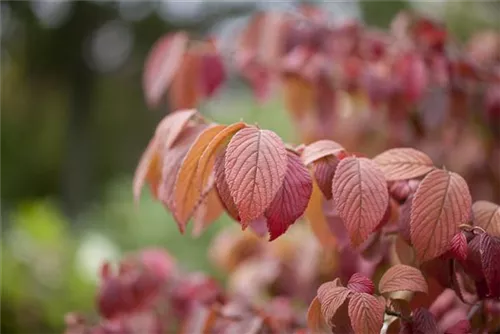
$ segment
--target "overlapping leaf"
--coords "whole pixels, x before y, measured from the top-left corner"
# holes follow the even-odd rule
[[[341,152],[345,150],[341,145],[333,141],[329,140],[320,140],[307,145],[304,149],[302,153],[302,158],[305,165],[308,165],[313,162],[320,159],[330,155],[334,156]]]
[[[238,210],[231,195],[226,179],[224,166],[225,164],[225,155],[226,151],[224,149],[217,157],[215,161],[214,167],[215,177],[215,181],[217,192],[223,206],[230,217],[239,222],[240,220]]]
[[[361,293],[373,294],[375,289],[373,282],[367,277],[358,273],[354,273],[349,280],[347,287],[349,289],[354,292]]]
[[[460,232],[456,234],[455,235],[450,242],[450,246],[449,253],[452,257],[457,259],[461,261],[464,261],[467,257],[467,240],[465,234],[461,232]]]
[[[494,298],[500,297],[500,239],[490,236],[485,233],[480,236],[480,245],[481,261],[485,278],[489,291],[490,296]]]
[[[304,212],[308,204],[312,191],[312,179],[307,169],[302,162],[298,155],[293,152],[288,150],[287,152],[288,158],[287,168],[282,185],[275,197],[265,212],[265,216],[267,220],[268,229],[270,234],[270,241],[275,239],[286,231],[290,225],[294,223]]]
[[[179,68],[175,74],[170,86],[168,94],[168,99],[170,107],[174,110],[193,108],[197,107],[199,102],[202,97],[202,94],[200,82],[201,56],[192,50],[190,50],[183,55],[183,58]]]
[[[315,236],[321,244],[324,247],[329,249],[335,246],[337,242],[335,237],[332,233],[329,226],[323,210],[323,205],[324,199],[320,189],[317,182],[313,181],[313,187],[309,202],[304,215],[307,220],[312,231]]]
[[[348,306],[349,316],[353,328],[356,333],[379,333],[382,327],[384,318],[385,306],[384,300],[365,293],[354,293],[350,298]]]
[[[389,199],[386,182],[383,174],[378,168],[374,162],[366,158],[361,158],[349,157],[342,160],[337,167],[332,187],[333,196],[333,200],[340,216],[344,222],[345,226],[349,233],[351,242],[355,246],[357,246],[367,239],[377,226],[385,214],[388,204]]]
[[[315,297],[309,306],[307,314],[307,325],[309,329],[314,333],[326,333],[325,323],[323,319],[321,309],[321,305],[317,297]]]
[[[136,203],[139,201],[142,189],[146,181],[150,183],[152,191],[156,195],[159,179],[161,178],[161,172],[160,161],[161,161],[158,150],[159,144],[156,138],[152,138],[144,152],[141,157],[138,165],[135,172],[133,182],[133,192],[134,200]]]
[[[312,169],[314,177],[317,183],[326,199],[330,200],[332,197],[332,185],[333,179],[339,160],[338,158],[332,155],[330,155],[317,160],[312,163]]]
[[[197,109],[186,109],[182,110],[176,111],[166,116],[158,125],[155,131],[155,137],[157,137],[159,142],[162,147],[170,148],[173,144],[178,138],[181,133],[187,126],[189,121],[194,118],[197,113]]]
[[[317,297],[321,305],[321,310],[324,318],[329,325],[332,325],[332,320],[338,310],[346,300],[352,293],[349,289],[339,286],[334,282],[328,282],[321,285],[318,290]]]
[[[476,201],[472,206],[474,224],[484,229],[488,233],[493,236],[500,237],[500,206],[496,204],[486,201]]]
[[[427,283],[421,272],[416,268],[401,264],[393,266],[386,271],[379,282],[379,291],[381,294],[399,291],[406,291],[427,293],[428,289]]]
[[[470,216],[471,204],[471,198],[468,187],[464,179],[456,173],[439,170],[434,170],[426,176],[419,186],[416,192],[412,203],[411,214],[411,241],[416,250],[417,258],[422,262],[436,257],[441,255],[449,249],[450,243],[453,237],[458,231],[458,226],[467,222]]]
[[[238,210],[243,226],[247,225],[251,221],[260,217],[269,206],[282,185],[287,166],[287,152],[282,141],[274,132],[267,130],[261,130],[253,127],[243,129],[236,133],[230,142],[226,150],[225,163],[225,174],[229,189]]]
[[[424,175],[431,171],[434,167],[432,160],[423,152],[410,148],[393,148],[395,149],[390,149],[380,154],[373,159],[379,166],[388,181],[393,181],[409,179]]]

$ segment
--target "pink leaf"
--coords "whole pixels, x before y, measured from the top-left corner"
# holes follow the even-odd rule
[[[319,187],[326,199],[332,199],[332,185],[333,179],[339,160],[339,159],[334,156],[330,155],[317,160],[313,164],[313,171],[315,179]]]
[[[320,159],[330,155],[335,155],[340,153],[344,151],[344,148],[339,144],[333,141],[329,140],[320,140],[307,145],[304,149],[302,153],[302,158],[305,165],[308,165],[313,162]]]
[[[459,321],[450,327],[445,330],[445,334],[466,334],[471,333],[471,325],[469,321],[465,319]]]
[[[493,236],[500,237],[500,206],[496,204],[486,201],[477,201],[472,205],[473,217],[474,225],[478,226],[482,228],[488,233]]]
[[[287,151],[288,157],[287,170],[282,185],[280,189],[266,211],[265,214],[270,235],[270,241],[275,239],[286,231],[304,212],[307,207],[312,191],[312,180],[308,170],[297,155],[291,151]]]
[[[331,325],[331,322],[337,311],[342,305],[344,302],[352,293],[350,290],[344,287],[338,286],[336,282],[328,282],[321,285],[318,290],[317,297],[321,305],[321,309],[323,316],[327,323]]]
[[[383,174],[378,168],[374,162],[366,158],[361,158],[349,157],[342,160],[337,167],[332,187],[333,199],[336,207],[349,233],[351,242],[355,246],[357,246],[367,239],[377,226],[382,219],[386,211],[389,199],[386,182]]]
[[[467,240],[465,235],[461,232],[459,232],[452,238],[449,251],[451,256],[461,261],[464,261],[467,257]]]
[[[366,293],[371,295],[374,293],[375,287],[372,281],[367,277],[358,273],[354,273],[349,280],[348,285],[347,283],[347,288],[354,292],[362,293]]]
[[[380,154],[373,159],[379,166],[388,181],[405,180],[421,176],[431,171],[434,167],[432,160],[424,153],[412,148],[392,148]]]
[[[406,291],[427,293],[428,289],[427,282],[419,269],[413,267],[401,264],[394,265],[386,271],[380,280],[379,285],[379,291],[381,294],[399,291]]]
[[[223,62],[221,58],[218,54],[214,53],[208,53],[202,55],[201,60],[201,83],[203,95],[207,97],[210,97],[216,93],[218,89],[226,79],[226,75]]]
[[[383,324],[385,308],[385,302],[381,299],[365,293],[354,293],[350,299],[348,307],[349,315],[355,333],[379,333]]]

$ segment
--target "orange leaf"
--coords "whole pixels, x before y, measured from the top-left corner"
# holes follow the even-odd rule
[[[146,149],[142,155],[139,162],[134,175],[133,184],[133,190],[134,200],[137,205],[139,201],[142,189],[147,179],[151,184],[157,185],[158,181],[161,176],[161,169],[159,165],[158,142],[154,137],[149,143]],[[157,187],[152,185],[152,186],[153,193]]]
[[[389,198],[386,181],[383,174],[372,160],[365,158],[348,157],[342,160],[337,167],[332,187],[333,197],[334,202],[339,214],[343,221],[349,233],[351,242],[355,246],[357,246],[367,239],[377,226],[384,216],[389,202]]]
[[[311,303],[308,309],[307,316],[307,325],[309,329],[313,333],[327,333],[329,332],[326,327],[322,314],[321,309],[321,304],[316,296]]]
[[[298,155],[290,151],[287,151],[288,157],[287,169],[282,186],[265,212],[265,216],[267,219],[267,224],[270,235],[270,242],[285,232],[304,212],[308,204],[312,191],[312,180],[308,170],[303,164]]]
[[[302,154],[302,158],[305,165],[308,165],[313,162],[320,159],[331,155],[335,156],[339,153],[345,150],[341,145],[333,141],[329,140],[320,140],[307,145],[304,149]]]
[[[336,240],[329,227],[323,212],[323,203],[324,199],[320,189],[317,183],[313,180],[313,188],[308,205],[305,212],[305,216],[310,226],[313,233],[322,246],[326,248],[333,248],[336,244]]]
[[[285,106],[293,118],[298,119],[302,119],[306,114],[315,112],[315,98],[316,94],[314,85],[304,79],[297,76],[293,76],[288,75],[284,79],[283,85]]]
[[[478,226],[482,228],[488,233],[493,236],[500,237],[500,206],[496,204],[487,201],[481,200],[483,201],[477,201],[472,205],[473,217],[474,225]]]
[[[195,183],[196,179],[195,178],[199,164],[199,158],[214,137],[226,127],[225,125],[211,125],[199,135],[186,156],[178,173],[174,189],[175,217],[179,225],[180,232],[183,232],[188,221],[191,217],[204,189]]]
[[[385,304],[383,300],[371,295],[364,293],[354,293],[351,297],[348,306],[349,318],[351,319],[351,323],[355,333],[379,333],[383,325],[385,309]]]
[[[283,182],[287,166],[287,152],[281,138],[273,132],[268,130],[261,130],[253,127],[243,129],[236,133],[227,147],[225,161],[225,173],[230,192],[238,209],[243,226],[245,226],[251,221],[260,217],[271,203]]]
[[[172,81],[168,96],[171,109],[174,110],[192,108],[196,107],[203,93],[200,79],[201,55],[193,51],[188,51],[184,56],[181,64]]]
[[[427,293],[428,290],[427,283],[420,270],[413,267],[401,264],[394,265],[386,271],[379,282],[379,294],[387,293],[399,291],[406,291]]]
[[[395,149],[390,149],[380,154],[373,159],[379,166],[388,181],[392,181],[409,179],[421,176],[426,174],[434,169],[434,165],[431,159],[423,152],[410,148],[393,148]]]
[[[324,318],[329,325],[332,325],[332,321],[337,311],[342,305],[347,298],[348,298],[353,294],[352,291],[344,287],[339,287],[333,282],[328,282],[321,285],[318,290],[317,295],[318,300],[321,305],[321,310]]]
[[[421,262],[432,259],[441,255],[449,249],[450,243],[453,237],[458,231],[458,226],[468,221],[470,217],[471,207],[471,196],[466,182],[461,176],[455,173],[441,170],[434,170],[426,176],[419,185],[412,202],[410,226],[411,240],[416,252],[417,259]]]
[[[181,66],[182,61],[187,45],[189,39],[187,34],[183,32],[168,34],[157,41],[151,50],[145,63],[143,82],[143,88],[145,92],[147,102],[150,107],[154,107],[158,106],[177,72]]]
[[[197,109],[188,109],[174,112],[166,116],[158,125],[155,132],[155,138],[156,136],[163,147],[170,148],[188,124],[189,120],[193,118],[197,113]]]
[[[193,215],[193,225],[192,235],[196,237],[200,236],[202,232],[222,214],[223,208],[215,187],[213,184],[210,189],[206,195],[202,193],[202,198],[203,198],[196,208]]]

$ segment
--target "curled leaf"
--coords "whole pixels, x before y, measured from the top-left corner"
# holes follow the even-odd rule
[[[317,297],[315,297],[309,306],[307,314],[307,325],[309,329],[314,333],[325,333],[325,326],[321,310],[321,305]]]
[[[428,288],[427,283],[420,270],[413,267],[401,264],[394,265],[386,271],[379,282],[379,291],[381,294],[399,291],[407,291],[428,293]]]
[[[331,155],[335,155],[345,150],[341,145],[333,141],[329,140],[320,140],[307,145],[304,149],[302,154],[302,158],[305,165],[308,165],[313,162],[317,160],[325,157]]]
[[[461,261],[464,261],[467,257],[467,240],[465,234],[461,232],[459,232],[452,238],[449,251],[451,256]]]
[[[431,171],[434,167],[432,160],[423,152],[410,148],[392,148],[380,154],[373,159],[379,166],[388,181],[406,180],[424,175]]]
[[[224,167],[225,163],[225,155],[226,151],[225,150],[218,155],[215,161],[214,167],[215,175],[215,182],[217,190],[220,200],[229,216],[235,220],[239,222],[240,220],[238,210],[230,193],[230,191],[226,180]]]
[[[379,333],[383,324],[385,308],[385,303],[383,300],[371,295],[364,293],[354,293],[350,298],[348,307],[349,315],[353,329],[354,329],[355,333]]]
[[[162,147],[170,148],[179,137],[182,132],[186,127],[188,123],[197,113],[197,109],[187,109],[183,110],[176,111],[166,116],[158,125],[155,131],[155,137],[157,137],[159,142]]]
[[[298,155],[290,151],[287,151],[288,159],[287,168],[283,183],[280,189],[266,211],[265,214],[270,235],[270,241],[275,239],[286,231],[290,225],[294,223],[304,212],[308,204],[312,191],[312,180],[308,170],[304,165]]]
[[[227,147],[225,159],[225,173],[230,192],[238,209],[239,215],[244,226],[251,221],[260,217],[269,206],[282,185],[287,166],[287,152],[282,141],[274,132],[267,130],[261,130],[253,127],[243,129],[236,133]]]
[[[440,334],[440,332],[435,318],[433,314],[426,309],[422,308],[417,308],[413,313],[412,317],[413,321],[409,326],[411,329],[410,333]]]
[[[367,277],[363,275],[358,273],[354,273],[349,280],[348,285],[347,283],[347,288],[354,292],[361,293],[366,293],[371,295],[374,293],[375,287],[372,281]]]
[[[374,162],[366,158],[361,158],[349,157],[342,160],[339,164],[332,184],[333,200],[340,216],[344,222],[345,226],[349,233],[351,242],[355,246],[357,246],[367,239],[377,226],[382,219],[387,209],[389,198],[386,182],[383,174],[378,168]]]
[[[339,160],[335,156],[329,155],[320,159],[319,159],[312,163],[313,174],[317,183],[326,199],[332,199],[332,185],[333,179]]]
[[[337,310],[341,307],[344,302],[352,293],[350,290],[344,287],[339,287],[333,282],[328,282],[321,285],[318,290],[317,297],[321,305],[321,310],[324,318],[329,325],[332,325],[332,320]]]
[[[157,186],[161,177],[161,168],[159,163],[160,159],[158,152],[158,147],[159,147],[157,139],[153,138],[149,143],[146,149],[142,155],[140,159],[139,163],[136,169],[133,180],[133,192],[134,200],[136,204],[138,203],[140,198],[142,189],[146,181],[150,183],[154,194],[156,192]]]
[[[478,226],[482,228],[488,233],[493,236],[500,237],[500,206],[496,204],[486,201],[477,201],[472,205],[473,217],[474,225]]]
[[[441,255],[449,249],[451,240],[458,231],[458,226],[468,221],[470,215],[471,201],[471,196],[466,182],[461,176],[455,173],[442,170],[434,170],[426,176],[420,184],[416,192],[412,203],[411,214],[411,241],[416,250],[417,258],[422,262],[426,261]]]

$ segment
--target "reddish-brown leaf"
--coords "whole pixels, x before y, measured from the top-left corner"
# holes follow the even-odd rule
[[[480,237],[480,246],[481,260],[484,274],[489,291],[490,297],[495,298],[500,297],[500,239],[490,236],[484,232]]]
[[[281,139],[273,132],[252,127],[243,129],[236,133],[230,142],[226,150],[225,163],[225,173],[230,192],[238,209],[239,215],[244,226],[251,221],[260,217],[268,207],[281,187],[287,167],[287,152]]]
[[[267,224],[270,235],[270,242],[285,232],[298,218],[302,216],[308,204],[312,191],[312,179],[307,168],[303,164],[299,156],[291,151],[287,151],[288,157],[287,169],[282,186],[265,212],[265,216],[267,219]]]
[[[185,32],[178,32],[169,34],[157,41],[151,50],[145,63],[143,82],[143,88],[145,92],[147,102],[150,107],[154,107],[158,106],[172,81],[182,62],[183,56],[186,50],[189,38]]]
[[[476,201],[472,206],[474,225],[478,226],[482,228],[489,234],[493,236],[500,237],[500,206],[496,204],[486,201]]]
[[[160,143],[161,147],[170,148],[179,137],[183,130],[187,127],[188,123],[197,113],[197,109],[188,109],[176,111],[166,116],[158,125],[155,131],[155,135]]]
[[[334,175],[339,161],[334,155],[329,155],[313,162],[312,168],[313,174],[317,183],[326,199],[330,200],[332,197],[332,184]]]
[[[380,154],[373,159],[380,167],[388,181],[392,181],[409,179],[421,176],[431,171],[434,167],[432,160],[424,153],[412,148],[392,148]]]
[[[352,291],[344,287],[335,286],[334,282],[327,282],[320,286],[317,293],[317,297],[321,305],[321,310],[324,318],[329,325],[332,325],[332,320],[338,310],[349,296],[352,295]]]
[[[171,109],[175,110],[191,108],[195,108],[198,104],[202,96],[202,92],[200,84],[200,78],[201,56],[199,53],[190,50],[183,55],[183,58],[179,68],[176,72],[170,86],[168,93],[168,99]]]
[[[330,155],[335,155],[345,150],[341,145],[333,141],[329,140],[320,140],[307,145],[302,153],[302,159],[305,165],[308,165],[313,162],[320,159]]]
[[[413,318],[412,316],[413,321],[410,326],[412,330],[411,333],[414,334],[440,334],[439,329],[435,318],[431,312],[426,309],[422,308],[417,308],[413,313]]]
[[[210,43],[208,51],[203,53],[200,60],[200,72],[201,88],[203,96],[210,97],[216,93],[218,89],[226,79],[226,74],[222,58],[217,52],[218,51],[214,43]]]
[[[465,234],[461,232],[459,232],[452,238],[449,251],[451,256],[461,261],[465,261],[467,257],[467,240]]]
[[[307,325],[310,331],[314,333],[327,333],[327,331],[321,310],[321,305],[317,297],[315,297],[309,306],[307,314]]]
[[[470,216],[471,204],[471,196],[466,182],[461,176],[455,173],[442,170],[434,170],[426,176],[420,184],[416,192],[412,203],[411,214],[411,241],[416,250],[417,258],[422,262],[436,257],[441,255],[449,249],[451,240],[458,231],[458,226],[467,222]]]
[[[201,195],[204,190],[201,186],[195,183],[200,157],[212,139],[226,127],[225,125],[212,125],[205,129],[197,138],[184,159],[177,176],[174,189],[175,217],[179,225],[180,232],[183,232],[187,223],[193,214],[195,208],[199,201]]]
[[[349,157],[342,160],[337,167],[332,187],[333,196],[333,200],[340,216],[344,222],[350,236],[351,243],[356,246],[364,242],[374,230],[383,217],[387,208],[389,197],[386,182],[383,174],[372,160],[365,158],[361,158]]]
[[[371,295],[364,293],[353,293],[350,298],[348,307],[349,315],[353,329],[354,329],[355,333],[379,333],[383,324],[385,308],[385,303],[383,300]]]
[[[349,280],[348,285],[347,283],[347,288],[354,292],[372,294],[374,293],[375,287],[372,281],[367,277],[363,275],[358,273],[354,273]]]
[[[400,213],[398,223],[400,234],[403,239],[409,244],[411,245],[411,209],[414,197],[414,193],[408,197],[406,201],[400,208]]]
[[[217,156],[214,167],[215,175],[215,182],[218,194],[222,204],[230,217],[239,222],[240,220],[238,211],[230,192],[225,176],[225,172],[224,168],[225,162],[225,157],[226,149]]]
[[[393,266],[386,271],[379,282],[379,291],[381,294],[399,291],[407,291],[428,293],[428,288],[427,283],[421,272],[416,268],[402,264],[398,264]]]

